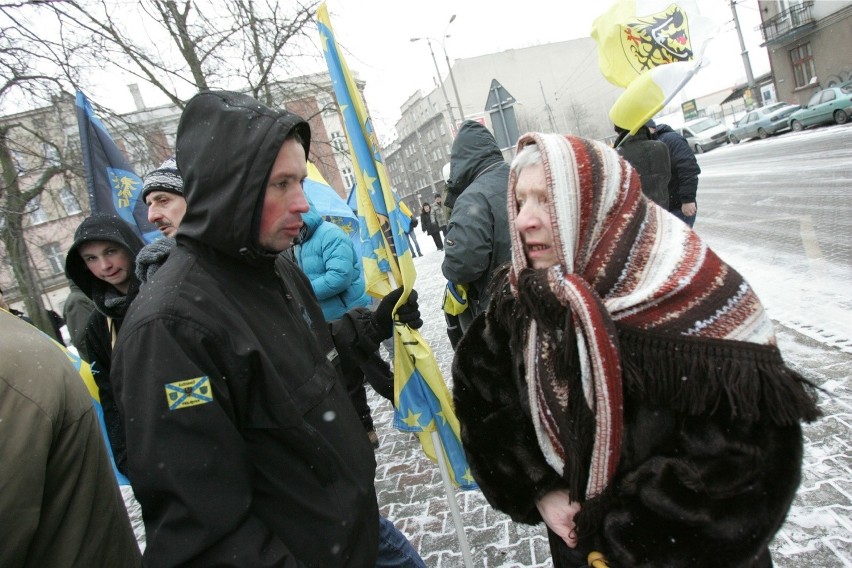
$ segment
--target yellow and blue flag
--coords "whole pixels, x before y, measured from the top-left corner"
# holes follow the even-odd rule
[[[395,287],[391,282],[402,285],[405,290],[397,307],[406,301],[413,287],[416,276],[412,256],[405,234],[411,220],[399,207],[400,200],[393,191],[379,151],[377,138],[363,101],[336,42],[326,5],[322,3],[317,12],[318,27],[323,50],[344,124],[356,177],[356,194],[358,214],[364,239],[363,260],[368,293],[375,297],[382,297]],[[460,440],[458,420],[455,416],[450,395],[430,348],[417,330],[396,324],[394,339],[395,427],[418,433],[425,452],[433,461],[437,458],[429,433],[438,432],[452,481],[464,489],[475,488]]]
[[[109,439],[107,434],[103,411],[100,401],[98,388],[96,384],[89,364],[84,360],[64,346],[54,340],[54,343],[63,351],[79,374],[91,397],[96,411],[103,438],[113,469],[118,485],[130,485],[129,479],[124,475],[118,471]]]
[[[94,113],[89,101],[81,91],[76,92],[76,111],[81,142],[83,162],[88,189],[90,209],[93,213],[97,212],[113,214],[122,218],[147,244],[161,236],[160,231],[147,220],[147,206],[140,198],[143,181],[134,171],[110,136],[103,124]]]

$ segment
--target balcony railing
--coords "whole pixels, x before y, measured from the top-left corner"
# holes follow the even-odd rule
[[[769,19],[765,21],[761,24],[761,29],[765,43],[770,43],[778,40],[789,33],[805,26],[809,26],[815,23],[811,11],[814,1],[810,0],[792,6]]]

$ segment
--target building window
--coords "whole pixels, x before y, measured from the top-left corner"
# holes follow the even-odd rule
[[[342,133],[338,132],[334,132],[331,136],[331,144],[334,149],[339,152],[347,152],[348,150],[345,137]]]
[[[50,266],[51,272],[54,275],[64,273],[64,255],[58,242],[53,242],[41,247],[43,253],[47,259]]]
[[[40,204],[40,197],[36,197],[28,202],[27,206],[30,224],[33,225],[37,225],[47,221],[47,215]]]
[[[344,185],[347,191],[355,184],[356,180],[355,176],[351,168],[347,166],[344,166],[341,172],[343,177]]]
[[[797,88],[806,86],[816,74],[814,62],[810,44],[810,42],[790,50],[791,59]]]
[[[73,215],[81,212],[81,208],[77,199],[69,186],[64,186],[60,192],[60,198],[67,215]]]

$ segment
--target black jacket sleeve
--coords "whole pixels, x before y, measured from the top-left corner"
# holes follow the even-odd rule
[[[453,365],[453,393],[455,409],[460,423],[462,441],[471,471],[487,500],[493,507],[506,513],[518,522],[533,524],[541,522],[535,501],[549,491],[560,486],[560,477],[547,463],[540,449],[531,421],[522,408],[513,375],[508,336],[496,323],[488,312],[477,317],[458,345]]]
[[[701,171],[696,158],[685,139],[676,133],[669,133],[662,139],[669,148],[671,160],[672,179],[677,179],[677,194],[681,203],[694,203],[696,199],[698,177]]]
[[[107,434],[117,469],[123,474],[127,475],[127,454],[125,436],[123,427],[110,378],[112,353],[112,341],[107,319],[95,310],[91,315],[86,330],[85,341],[88,359],[92,369],[94,378],[97,386]]]

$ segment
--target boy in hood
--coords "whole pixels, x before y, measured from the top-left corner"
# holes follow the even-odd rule
[[[144,244],[126,222],[117,216],[104,214],[94,214],[82,221],[76,231],[74,241],[66,256],[66,274],[83,293],[93,301],[96,309],[90,315],[85,334],[86,353],[80,355],[90,362],[98,388],[108,435],[117,467],[122,473],[126,473],[126,447],[123,430],[110,381],[112,350],[129,305],[135,297],[139,288],[139,282],[135,275],[135,257]]]
[[[327,325],[308,280],[292,261],[275,262],[280,252],[290,247],[302,228],[302,214],[309,210],[303,190],[311,132],[306,121],[288,112],[266,107],[250,97],[232,92],[202,91],[188,102],[177,130],[176,157],[188,206],[169,259],[144,286],[118,339],[113,368],[117,394],[130,448],[128,468],[146,525],[144,563],[150,566],[203,565],[268,566],[376,566],[379,520],[374,484],[375,457],[339,377],[340,365],[361,363],[393,331],[394,309],[404,290],[389,293],[374,312],[357,307]],[[410,299],[395,310],[398,322],[422,325],[416,304]]]

